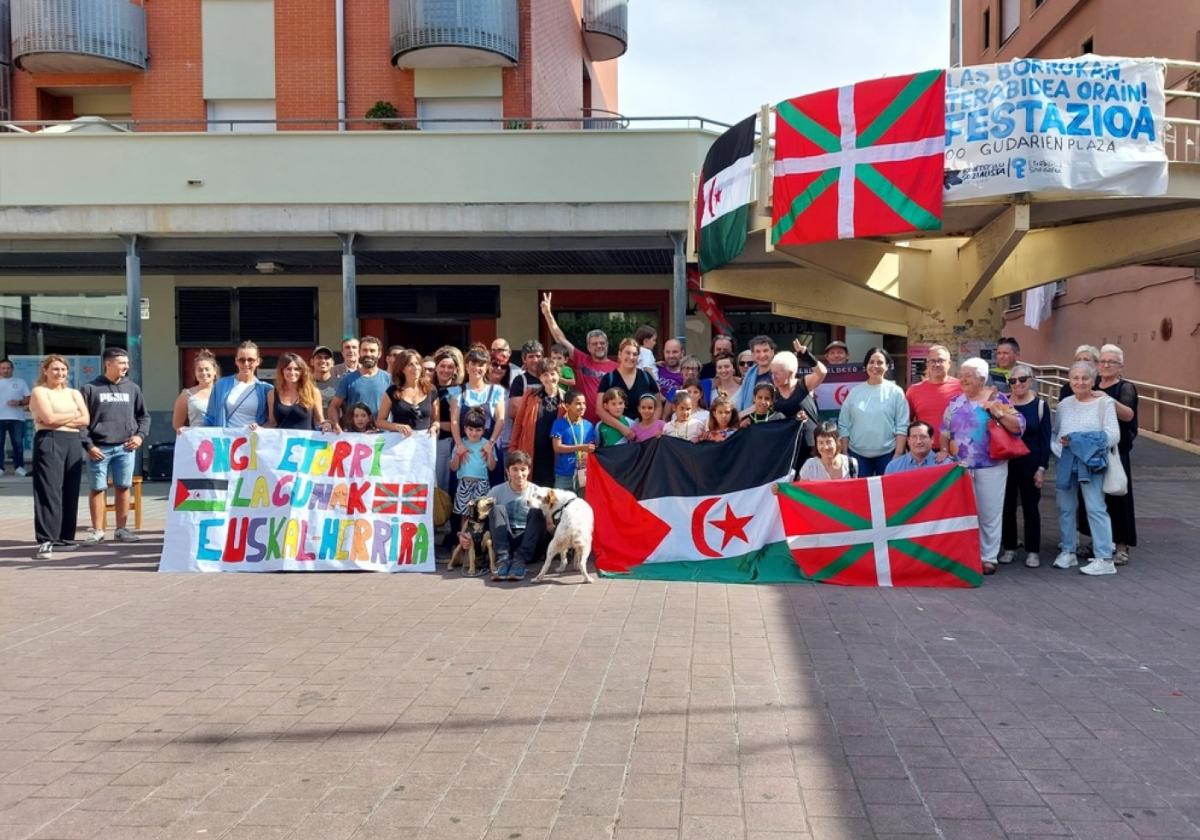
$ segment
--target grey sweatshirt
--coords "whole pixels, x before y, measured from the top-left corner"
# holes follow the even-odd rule
[[[102,375],[81,387],[81,393],[90,415],[90,426],[81,432],[81,442],[85,448],[123,444],[135,434],[145,439],[150,427],[150,416],[144,405],[142,394],[137,384],[126,378],[114,383]]]

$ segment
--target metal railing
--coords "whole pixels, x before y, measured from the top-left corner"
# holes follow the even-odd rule
[[[392,61],[402,64],[405,54],[430,47],[455,47],[473,49],[494,53],[513,63],[519,59],[518,0],[391,0],[390,4]]]
[[[1195,418],[1200,411],[1200,394],[1184,389],[1136,380],[1128,379],[1137,389],[1139,405],[1149,403],[1152,409],[1148,412],[1139,410],[1139,424],[1141,428],[1179,439],[1186,443],[1194,443]],[[1067,383],[1068,366],[1058,365],[1041,365],[1026,363],[1032,368],[1037,379],[1038,394],[1045,398],[1052,408],[1057,406],[1061,387]],[[1179,432],[1163,432],[1168,426],[1180,428]]]
[[[148,54],[146,16],[143,6],[130,0],[14,0],[11,11],[13,58],[18,66],[32,65],[35,56],[50,54],[67,54],[97,58],[146,70]]]
[[[582,27],[586,37],[589,33],[606,36],[619,42],[619,46],[600,43],[606,49],[599,49],[599,55],[593,51],[592,59],[602,61],[618,57],[624,53],[628,45],[628,0],[584,0],[582,10]]]

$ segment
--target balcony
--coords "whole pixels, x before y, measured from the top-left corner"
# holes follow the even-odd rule
[[[141,3],[130,0],[12,0],[12,40],[13,58],[18,67],[33,73],[99,73],[133,69],[144,70],[147,65],[147,40],[145,11]]]
[[[515,65],[519,56],[518,0],[391,0],[391,35],[392,61],[398,68],[453,68]]]
[[[628,44],[627,28],[628,24],[628,0],[583,0],[582,25],[585,44],[593,61],[599,62],[618,58],[626,52]]]

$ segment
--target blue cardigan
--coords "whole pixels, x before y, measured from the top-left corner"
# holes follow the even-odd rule
[[[231,375],[220,379],[213,385],[203,425],[210,427],[223,427],[227,426],[226,405],[227,399],[236,381],[236,376]],[[268,421],[268,398],[273,388],[272,384],[260,381],[256,381],[255,388],[258,398],[258,407],[256,421],[259,425],[265,425]]]

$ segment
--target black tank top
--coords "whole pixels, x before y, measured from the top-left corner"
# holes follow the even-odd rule
[[[281,402],[277,391],[273,390],[272,394],[275,423],[278,428],[287,429],[310,430],[314,429],[313,418],[313,412],[299,403],[292,405],[287,405]]]
[[[408,402],[401,397],[398,389],[394,386],[389,386],[387,394],[391,401],[390,422],[409,426],[415,431],[422,431],[430,429],[432,424],[433,404],[435,397],[432,392],[428,394],[416,405]]]

